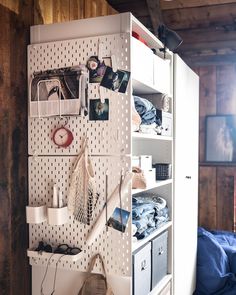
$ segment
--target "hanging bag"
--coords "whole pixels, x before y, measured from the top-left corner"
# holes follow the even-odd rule
[[[68,208],[73,214],[75,219],[82,223],[90,225],[91,220],[92,218],[93,212],[95,208],[98,196],[96,192],[94,177],[94,173],[92,165],[91,160],[88,154],[88,148],[87,137],[84,141],[81,152],[79,154],[74,164],[72,172],[71,179],[68,196]]]
[[[108,285],[107,280],[106,272],[103,260],[100,254],[96,254],[92,259],[88,270],[88,275],[83,284],[82,287],[79,292],[78,295],[114,295],[114,294],[110,286]],[[102,268],[104,274],[96,274],[92,273],[97,257],[100,261],[101,262]]]

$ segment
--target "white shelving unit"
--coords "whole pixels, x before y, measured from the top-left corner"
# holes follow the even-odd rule
[[[85,238],[90,228],[77,223],[70,217],[68,224],[60,227],[50,227],[44,223],[34,225],[30,223],[30,249],[34,248],[40,240],[45,239],[54,244],[67,243],[82,247],[83,251],[76,262],[63,257],[63,263],[59,264],[61,274],[68,278],[71,271],[83,272],[87,269],[91,256],[98,251],[103,255],[108,273],[113,282],[119,278],[119,284],[112,284],[114,294],[132,295],[132,253],[140,249],[153,239],[168,230],[168,273],[153,289],[145,295],[189,295],[174,292],[175,268],[182,275],[181,267],[173,266],[175,244],[173,237],[177,239],[184,222],[175,219],[175,201],[182,192],[179,185],[179,195],[173,196],[176,182],[175,156],[179,152],[174,150],[176,131],[172,127],[172,136],[155,135],[132,132],[131,127],[131,105],[132,93],[139,95],[148,99],[155,105],[162,92],[169,95],[171,102],[170,112],[175,123],[176,106],[174,99],[173,62],[174,58],[172,53],[167,51],[165,60],[163,54],[159,49],[163,48],[163,44],[133,16],[129,13],[48,25],[35,26],[31,28],[31,44],[28,51],[29,57],[29,79],[34,71],[44,70],[86,63],[89,57],[98,54],[98,42],[104,42],[104,57],[113,54],[117,56],[118,68],[132,72],[126,95],[110,91],[105,92],[110,100],[109,121],[101,122],[90,121],[86,118],[75,116],[69,118],[68,127],[74,135],[74,140],[69,149],[59,149],[51,142],[51,133],[61,122],[59,117],[43,118],[29,118],[29,206],[45,204],[49,206],[51,198],[48,179],[55,180],[61,179],[58,184],[67,202],[68,180],[74,160],[81,148],[82,140],[86,134],[89,139],[89,145],[95,168],[95,176],[98,186],[101,190],[101,197],[95,213],[97,217],[104,206],[105,170],[110,169],[111,179],[109,185],[110,191],[117,183],[121,169],[131,170],[131,155],[152,155],[153,163],[172,163],[172,178],[154,183],[143,190],[131,190],[131,185],[124,201],[124,209],[131,211],[132,201],[132,195],[147,193],[155,193],[166,199],[170,214],[170,220],[152,233],[145,239],[132,244],[131,220],[130,219],[124,236],[110,229],[108,236],[105,227],[91,247],[87,247]],[[30,261],[32,268],[32,284],[38,280],[41,273],[37,267],[45,268],[48,256],[43,257],[29,251]],[[72,290],[73,281],[57,281],[58,292],[63,289],[64,294],[77,294],[78,290]],[[99,89],[97,85],[93,84],[88,87],[89,99],[99,98]],[[137,33],[146,41],[147,46],[131,36],[133,30]],[[189,71],[183,71],[177,75],[182,78],[182,74],[190,77]],[[32,295],[38,295],[39,291],[34,284]],[[164,293],[162,292],[170,283],[171,291]],[[177,223],[179,232],[174,233]],[[156,49],[156,56],[151,49]],[[182,157],[179,162],[183,161]]]

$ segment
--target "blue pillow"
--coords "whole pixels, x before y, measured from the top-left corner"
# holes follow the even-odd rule
[[[207,295],[216,293],[222,289],[226,286],[230,270],[229,261],[227,255],[222,247],[211,233],[207,231],[202,228],[198,228],[198,240],[197,263],[197,288],[195,294],[205,294]]]

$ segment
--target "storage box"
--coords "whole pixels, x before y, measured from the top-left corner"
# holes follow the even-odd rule
[[[134,167],[138,167],[142,170],[148,170],[152,169],[152,155],[142,155],[138,156],[133,156],[132,159],[132,166]]]
[[[157,163],[152,166],[156,169],[156,180],[163,180],[170,179],[171,177],[171,166],[172,168],[171,164],[167,163]]]
[[[65,207],[59,208],[49,208],[47,209],[48,213],[48,224],[51,225],[61,225],[67,223],[69,218],[68,213],[68,208],[66,205]]]
[[[166,136],[172,136],[172,117],[173,117],[171,113],[165,112],[161,110],[157,109],[156,111],[157,117],[159,117],[161,121],[161,135]]]
[[[168,240],[168,232],[166,231],[160,235],[156,238],[152,240],[152,255],[151,253],[152,259],[152,288],[154,288],[158,283],[167,273],[167,257],[168,246],[167,248]]]
[[[27,206],[26,209],[26,217],[27,223],[34,223],[36,224],[41,223],[47,220],[47,213],[46,206],[44,205],[42,206]]]
[[[152,185],[156,182],[156,170],[157,169],[153,168],[148,170],[143,170],[144,175],[146,180],[147,186],[148,187]]]
[[[151,287],[151,244],[150,242],[140,250],[133,254],[133,295],[145,295],[149,294]]]

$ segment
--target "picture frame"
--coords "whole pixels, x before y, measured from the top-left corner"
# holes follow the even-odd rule
[[[219,164],[228,163],[226,164],[232,163],[236,163],[236,115],[210,115],[206,116],[205,127],[206,127],[205,138],[205,161],[209,163]]]

